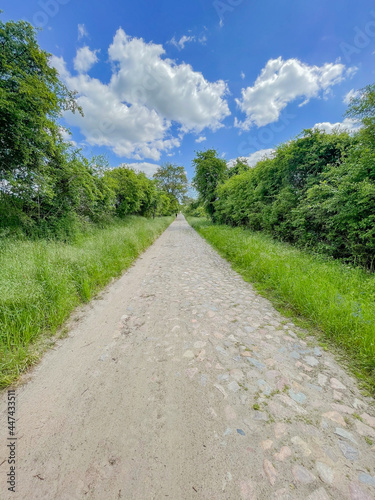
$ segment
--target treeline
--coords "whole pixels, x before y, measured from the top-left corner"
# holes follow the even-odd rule
[[[253,230],[266,232],[277,238],[305,248],[366,267],[373,270],[375,262],[375,85],[370,85],[359,92],[358,96],[352,100],[347,115],[362,120],[362,128],[353,135],[340,131],[329,134],[318,130],[306,130],[297,138],[279,146],[272,157],[259,162],[253,169],[239,162],[232,169],[224,167],[223,163],[212,150],[198,154],[194,162],[196,168],[194,182],[200,196],[200,201],[214,222],[245,226]],[[200,210],[199,202],[189,208],[193,214]]]
[[[30,24],[22,21],[4,23],[0,21],[0,235],[17,234],[48,237],[69,238],[89,223],[105,222],[114,216],[140,215],[148,217],[154,215],[168,215],[179,210],[179,203],[175,193],[165,188],[160,178],[150,179],[143,173],[134,171],[125,165],[112,169],[101,156],[89,160],[69,142],[64,141],[58,120],[64,111],[69,110],[83,114],[83,110],[77,105],[75,93],[68,90],[59,79],[57,71],[49,65],[50,54],[40,49],[36,40],[36,32]]]

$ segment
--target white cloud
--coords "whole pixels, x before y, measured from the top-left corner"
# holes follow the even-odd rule
[[[181,50],[184,49],[186,43],[192,42],[195,41],[195,36],[188,36],[184,35],[177,41],[174,36],[170,42],[170,43],[176,47]]]
[[[352,98],[356,98],[359,94],[359,92],[354,90],[355,89],[351,89],[344,97],[343,102],[348,105],[349,105]]]
[[[145,173],[147,177],[152,177],[160,165],[146,162],[140,162],[138,163],[132,163],[124,164],[125,167],[131,168],[135,170],[136,171],[140,171]]]
[[[321,130],[327,133],[331,133],[338,129],[348,131],[346,132],[353,133],[358,131],[361,126],[361,124],[359,121],[348,118],[344,118],[343,122],[332,123],[328,122],[324,122],[315,124],[313,128]]]
[[[241,72],[241,79],[244,79],[245,78],[245,74],[242,70]]]
[[[221,122],[230,112],[226,101],[227,87],[224,81],[209,82],[189,65],[183,63],[178,65],[171,60],[163,57],[165,52],[162,46],[127,36],[123,30],[119,28],[108,50],[109,60],[112,65],[112,76],[108,85],[85,74],[84,69],[89,67],[94,58],[86,52],[81,62],[78,51],[75,61],[75,68],[83,71],[75,77],[67,70],[64,58],[52,57],[51,64],[56,67],[68,88],[78,90],[78,102],[84,110],[85,117],[67,112],[64,119],[71,125],[79,127],[89,144],[109,147],[118,155],[140,160],[146,158],[159,160],[162,151],[168,152],[179,145],[184,133],[191,131],[198,133],[207,128],[215,130],[223,126]],[[179,127],[176,138],[171,135],[172,123]]]
[[[183,35],[178,41],[174,36],[169,42],[180,50],[184,49],[186,44],[188,43],[197,42],[203,44],[205,44],[207,40],[207,36],[204,33],[199,36],[191,35]]]
[[[78,40],[79,40],[83,38],[88,36],[88,33],[84,24],[78,24]]]
[[[238,159],[243,162],[248,164],[250,167],[254,167],[258,162],[266,158],[270,158],[272,157],[275,150],[271,148],[267,149],[258,150],[247,157],[239,157]],[[228,167],[231,168],[236,164],[237,159],[232,159],[227,162]]]
[[[77,146],[77,143],[73,140],[72,139],[71,133],[66,129],[64,127],[60,127],[60,133],[62,137],[62,138],[65,142],[69,142],[73,147]]]
[[[87,45],[77,50],[76,58],[74,58],[74,68],[80,73],[85,73],[89,71],[92,67],[98,60],[97,54],[98,50],[92,51]]]
[[[310,66],[296,59],[289,59],[285,61],[280,57],[276,59],[270,59],[255,82],[254,86],[242,89],[242,99],[236,99],[237,104],[242,112],[246,113],[246,119],[242,122],[235,120],[235,126],[247,130],[255,125],[259,127],[278,121],[281,111],[291,102],[298,98],[303,99],[300,106],[306,104],[310,99],[319,97],[321,93],[327,93],[332,86],[342,81],[346,75],[345,66],[340,63],[327,63],[322,66]]]
[[[205,141],[206,141],[206,137],[205,136],[201,136],[194,141],[197,143],[201,143]]]

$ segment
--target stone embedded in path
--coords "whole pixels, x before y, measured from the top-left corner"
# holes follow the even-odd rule
[[[269,450],[271,449],[273,445],[273,441],[268,439],[261,442],[262,449],[265,451]]]
[[[367,492],[363,491],[361,487],[356,483],[355,482],[351,482],[349,486],[350,496],[351,496],[351,500],[373,500],[373,497],[368,494]]]
[[[327,412],[322,415],[325,418],[327,418],[331,420],[332,421],[337,423],[343,427],[347,427],[345,426],[347,425],[343,417],[336,411],[330,411],[332,412]]]
[[[355,423],[356,429],[358,433],[362,436],[366,436],[368,437],[375,438],[375,430],[362,422],[361,422],[357,420]]]
[[[309,470],[304,467],[299,465],[296,465],[292,467],[292,473],[295,480],[304,484],[308,484],[313,482],[317,479],[316,478]]]
[[[307,457],[311,455],[312,452],[311,451],[306,442],[303,440],[298,436],[294,436],[291,440],[293,444],[301,448],[302,452],[303,452],[303,456]]]
[[[344,456],[349,460],[354,461],[358,459],[359,457],[359,451],[344,441],[338,440],[338,445],[340,448]]]
[[[346,390],[346,386],[341,383],[340,381],[335,378],[331,378],[330,381],[330,382],[332,389],[342,390]]]
[[[346,405],[342,404],[332,403],[331,406],[331,408],[339,412],[340,412],[352,415],[354,413],[354,409]]]
[[[342,437],[351,441],[355,444],[357,444],[357,442],[354,437],[351,433],[344,429],[338,428],[335,429],[335,434],[336,434]]]
[[[366,473],[361,473],[358,477],[359,481],[360,481],[365,484],[372,485],[370,486],[375,486],[375,477],[370,475]]]
[[[305,403],[307,398],[306,395],[301,392],[295,393],[291,388],[288,392],[291,398],[298,403],[301,404]]]
[[[187,350],[183,355],[183,357],[189,358],[190,359],[195,357],[193,356],[195,356],[193,351],[189,350]]]
[[[240,388],[240,387],[236,381],[233,381],[228,384],[228,389],[233,392],[237,392]]]
[[[333,481],[334,477],[334,473],[333,469],[323,462],[317,461],[316,466],[320,479],[326,483],[331,485]]]
[[[304,359],[306,363],[310,366],[314,367],[318,365],[319,365],[319,361],[315,358],[311,356],[306,356]]]
[[[254,416],[253,415],[254,420],[261,421],[268,421],[269,419],[269,415],[265,412],[259,411],[255,411]]]
[[[289,447],[287,446],[283,446],[280,450],[279,452],[274,454],[274,458],[279,461],[283,461],[287,458],[290,457],[292,453]]]
[[[323,387],[324,387],[327,382],[328,377],[326,375],[319,373],[318,376],[318,384]]]
[[[252,365],[261,370],[265,369],[267,367],[264,364],[254,358],[249,358],[251,357],[247,358],[247,362],[248,360]]]
[[[278,439],[282,437],[287,431],[288,426],[286,424],[282,423],[276,423],[274,429],[275,437]]]
[[[375,417],[371,416],[370,415],[366,413],[362,413],[361,416],[362,420],[364,420],[366,424],[375,428]]]
[[[278,475],[274,467],[270,461],[266,459],[265,459],[263,463],[263,468],[266,475],[271,485],[273,486],[275,483]]]

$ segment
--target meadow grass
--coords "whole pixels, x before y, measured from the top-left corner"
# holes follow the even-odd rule
[[[347,266],[341,262],[328,259],[322,256],[308,253],[285,243],[273,240],[269,235],[240,228],[235,228],[224,225],[215,225],[204,219],[188,217],[188,222],[225,258],[232,263],[232,267],[247,281],[251,282],[259,292],[269,298],[281,312],[289,311],[308,320],[308,324],[319,331],[320,338],[329,344],[334,344],[345,357],[353,371],[374,395],[375,388],[375,275],[358,268]]]
[[[89,301],[94,295],[114,277],[118,277],[166,228],[172,221],[173,217],[161,217],[153,220],[129,215],[126,219],[114,221],[105,228],[94,227],[88,232],[84,234],[74,243],[42,240],[36,241],[0,240],[0,388],[9,385],[31,364],[39,357],[39,353],[35,346],[40,337],[55,333],[78,304]]]

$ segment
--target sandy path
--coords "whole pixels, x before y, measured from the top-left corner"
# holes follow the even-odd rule
[[[17,494],[8,493],[6,483],[7,461],[0,466],[0,498],[77,500],[220,499],[304,499],[315,500],[338,499],[362,500],[375,498],[375,420],[372,410],[356,388],[355,382],[336,363],[331,355],[297,337],[294,326],[278,314],[268,301],[258,295],[180,217],[169,228],[126,274],[87,307],[67,338],[46,354],[25,385],[17,389]],[[0,463],[7,459],[6,399],[1,398]]]

